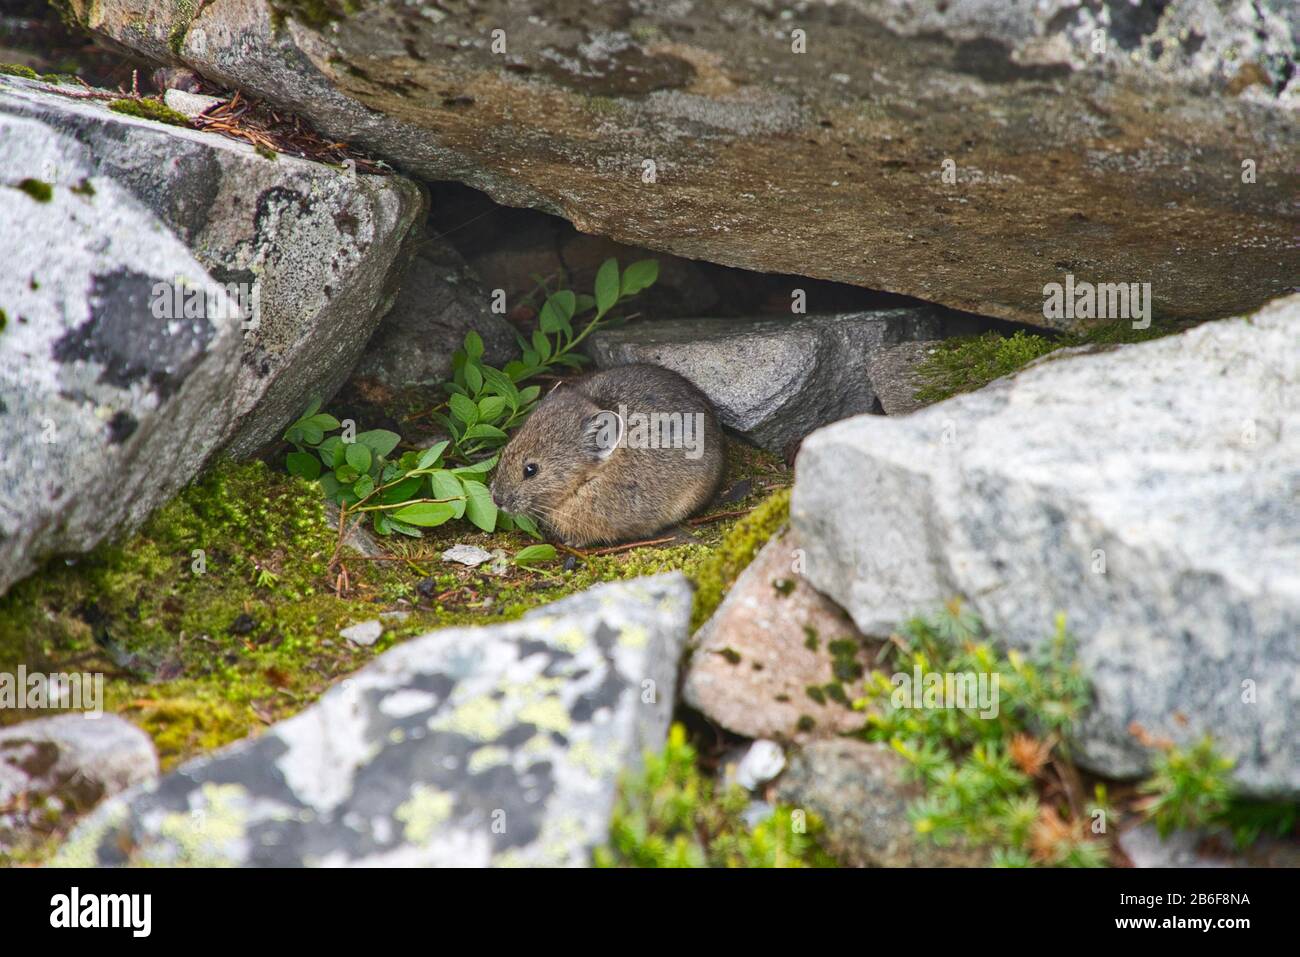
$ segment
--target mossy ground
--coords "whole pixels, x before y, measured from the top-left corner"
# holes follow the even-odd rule
[[[463,522],[441,527],[423,540],[394,542],[390,560],[374,561],[343,552],[346,589],[337,597],[340,566],[330,564],[338,542],[318,487],[263,464],[220,462],[153,516],[137,534],[75,560],[56,560],[0,598],[0,671],[24,664],[29,671],[105,673],[105,710],[123,715],[153,736],[164,768],[230,742],[304,708],[332,683],[396,643],[438,627],[501,621],[601,582],[679,569],[702,584],[700,596],[716,596],[783,518],[790,473],[768,454],[733,443],[726,488],[735,490],[734,500],[716,506],[669,544],[580,557],[565,555],[536,569],[493,572],[491,564],[472,569],[441,562],[440,553],[456,541],[514,553],[531,541],[519,533],[484,534]],[[373,648],[356,647],[339,636],[339,629],[392,609],[410,613],[404,622],[386,624],[384,635]]]
[[[1134,329],[1130,322],[1105,322],[1085,331],[1054,336],[1018,331],[1010,336],[989,332],[979,336],[948,339],[939,344],[932,355],[918,366],[916,398],[927,404],[937,402],[959,393],[978,389],[998,378],[1012,373],[1044,355],[1070,346],[1113,345],[1145,341],[1184,331],[1189,325],[1154,321],[1147,329]]]

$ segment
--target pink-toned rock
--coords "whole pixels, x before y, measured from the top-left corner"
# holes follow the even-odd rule
[[[865,718],[850,705],[862,693],[862,677],[876,648],[864,640],[838,606],[812,589],[795,571],[799,546],[791,532],[769,541],[738,579],[713,616],[697,632],[684,684],[685,701],[728,730],[753,738],[804,739],[830,736],[862,727]]]

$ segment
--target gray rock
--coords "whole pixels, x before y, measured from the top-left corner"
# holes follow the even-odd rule
[[[919,384],[916,372],[918,366],[934,353],[936,344],[929,341],[901,343],[876,350],[868,358],[868,376],[886,415],[903,415],[923,407],[925,403],[916,399],[915,394]]]
[[[0,189],[5,195],[0,205],[0,305],[8,319],[0,333],[0,479],[11,492],[0,506],[0,593],[53,552],[85,552],[110,534],[132,527],[197,473],[211,452],[224,445],[237,456],[261,446],[302,410],[311,395],[332,393],[355,362],[383,307],[384,285],[407,228],[422,206],[418,188],[398,178],[351,177],[330,168],[286,157],[272,163],[236,141],[113,113],[98,101],[62,98],[24,80],[0,76]],[[14,188],[26,179],[52,187],[52,200],[41,203]]]
[[[16,850],[30,841],[37,842],[52,829],[68,825],[72,815],[85,812],[105,798],[156,778],[160,767],[151,739],[143,731],[116,715],[90,716],[72,713],[28,721],[0,729],[0,854]]]
[[[735,733],[752,738],[772,737],[788,741],[846,733],[862,728],[865,716],[850,705],[864,694],[861,677],[871,662],[870,650],[844,612],[793,570],[802,551],[796,536],[789,532],[768,542],[732,585],[723,601],[692,639],[694,648],[682,684],[683,699],[715,723]],[[851,653],[832,654],[832,643],[848,641]]]
[[[0,488],[0,593],[53,553],[86,551],[116,529],[137,524],[192,477],[222,439],[232,410],[229,388],[239,373],[240,343],[237,323],[209,317],[174,321],[154,318],[149,306],[155,285],[181,282],[215,302],[224,294],[186,247],[135,198],[109,178],[94,174],[82,147],[43,124],[0,112],[0,291],[0,306],[6,318],[0,333]],[[51,200],[41,203],[16,189],[18,183],[70,158],[87,159],[81,170],[94,195],[73,194],[66,179],[53,180]]]
[[[372,378],[392,389],[438,384],[450,377],[453,352],[462,346],[467,331],[478,331],[485,344],[485,361],[498,367],[517,355],[515,334],[508,321],[490,311],[490,296],[472,270],[447,242],[420,229],[412,237],[414,253],[401,278],[394,306],[380,323],[355,370],[355,375]]]
[[[1240,862],[1231,858],[1215,857],[1200,853],[1197,846],[1204,838],[1203,834],[1193,831],[1176,831],[1162,840],[1154,826],[1147,824],[1130,829],[1119,836],[1119,845],[1136,868],[1219,868],[1240,866]]]
[[[1135,868],[1183,868],[1300,867],[1300,843],[1295,839],[1281,839],[1271,836],[1263,836],[1246,849],[1238,849],[1226,831],[1179,830],[1162,839],[1154,825],[1144,823],[1128,829],[1120,834],[1118,844]]]
[[[150,789],[137,789],[100,807],[60,849],[58,864],[416,865],[586,865],[593,847],[606,841],[619,773],[637,763],[645,750],[662,748],[671,712],[676,667],[690,616],[690,587],[682,575],[673,574],[603,585],[534,611],[515,623],[437,631],[393,648],[322,697],[318,703],[260,736],[187,764]],[[123,839],[130,835],[132,851],[124,854]]]
[[[475,567],[493,559],[493,553],[480,547],[459,543],[445,550],[441,555],[442,560],[446,562],[455,562],[471,567]]]
[[[374,619],[355,624],[341,629],[339,633],[341,637],[355,644],[365,647],[373,646],[383,634],[383,626],[381,621]]]
[[[377,540],[366,522],[350,518],[345,529],[344,545],[357,554],[369,558],[385,556],[389,554]],[[337,529],[340,518],[340,509],[337,503],[327,500],[324,504],[327,525]]]
[[[189,92],[181,89],[169,88],[164,93],[164,101],[165,105],[188,117],[193,118],[199,116],[209,109],[223,102],[219,97]]]
[[[1212,323],[1154,342],[1040,361],[1017,375],[902,418],[860,417],[809,436],[798,459],[791,520],[807,550],[806,578],[848,611],[865,634],[885,634],[902,619],[959,595],[1013,648],[1040,648],[1051,638],[1056,613],[1063,612],[1096,695],[1075,752],[1084,765],[1111,776],[1138,776],[1149,766],[1141,735],[1186,742],[1209,732],[1236,762],[1235,783],[1246,794],[1300,796],[1296,717],[1300,691],[1300,434],[1291,425],[1300,413],[1300,296],[1291,296],[1247,318]]]
[[[1075,70],[1110,70],[1144,77],[1155,76],[1196,87],[1211,85],[1233,88],[1245,64],[1258,64],[1268,83],[1256,93],[1265,102],[1276,97],[1293,103],[1297,84],[1286,74],[1286,65],[1295,60],[1295,45],[1286,16],[1289,4],[1270,0],[1245,6],[1230,0],[1206,0],[1154,5],[1135,3],[1089,5],[1075,0],[1049,0],[1023,5],[997,0],[894,0],[872,5],[884,24],[908,37],[936,32],[970,43],[991,37],[1001,40],[1016,63],[1027,65],[1063,65]],[[1095,30],[1105,35],[1105,49],[1099,52],[1092,50]],[[1269,86],[1275,84],[1281,88],[1277,95]]]
[[[699,386],[713,401],[723,425],[764,448],[782,454],[816,427],[856,414],[882,411],[868,371],[869,358],[877,349],[907,340],[937,338],[942,327],[938,312],[924,307],[828,315],[746,320],[718,319],[686,319],[651,322],[597,332],[589,340],[588,352],[601,368],[635,362],[651,362],[677,371]]]
[[[306,4],[259,0],[200,5],[154,0],[142,3],[77,3],[73,15],[93,29],[159,62],[186,64],[219,83],[246,90],[427,180],[456,180],[489,193],[497,202],[564,215],[580,230],[633,246],[765,272],[836,280],[1036,325],[1074,325],[1043,316],[1043,287],[1071,272],[1095,282],[1152,282],[1156,313],[1171,318],[1220,318],[1252,310],[1294,283],[1293,236],[1295,55],[1280,0],[1183,0],[1178,4],[900,0],[794,6],[776,13],[768,0],[737,0],[720,16],[711,4],[639,5],[632,20],[614,10],[576,18],[568,1],[481,0],[471,8],[419,9],[406,0]],[[1092,30],[1104,30],[1106,53],[1091,53]],[[1256,182],[1241,180],[1246,159],[1259,170]],[[485,23],[509,38],[503,54]]]
[[[741,752],[735,762],[727,762],[724,768],[724,780],[728,783],[734,783],[745,790],[751,792],[758,791],[761,787],[774,779],[784,770],[786,762],[783,749],[777,742],[762,739],[753,742]]]
[[[810,743],[790,757],[789,767],[776,784],[776,800],[816,814],[825,822],[825,846],[842,864],[859,867],[942,867],[977,866],[983,863],[982,855],[956,842],[943,848],[918,836],[907,814],[909,805],[923,795],[920,785],[906,779],[906,761],[887,745],[847,739],[832,739]]]
[[[246,456],[277,436],[314,395],[331,396],[350,372],[388,305],[407,232],[424,210],[423,195],[415,184],[402,178],[359,175],[281,154],[271,162],[244,142],[113,113],[100,102],[62,98],[23,81],[6,78],[0,81],[0,113],[35,119],[62,136],[62,145],[49,155],[17,148],[15,159],[35,168],[31,175],[68,187],[88,176],[110,178],[133,195],[186,244],[216,283],[246,285],[248,306],[240,371],[230,388],[234,405],[224,433],[231,455]]]

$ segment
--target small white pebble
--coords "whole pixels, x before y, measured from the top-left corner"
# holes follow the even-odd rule
[[[456,544],[443,552],[441,556],[443,561],[460,563],[471,567],[475,567],[492,559],[494,555],[481,547],[463,544]]]
[[[367,647],[372,645],[381,637],[383,630],[382,623],[378,620],[369,620],[341,629],[339,633],[341,637],[358,645]]]

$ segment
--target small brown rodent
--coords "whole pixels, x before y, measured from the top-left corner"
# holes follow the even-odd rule
[[[709,400],[692,383],[674,371],[648,364],[633,364],[609,369],[556,388],[539,404],[504,449],[491,484],[492,499],[506,512],[528,515],[564,543],[577,546],[638,540],[689,517],[712,499],[722,479],[725,457],[723,433]]]

